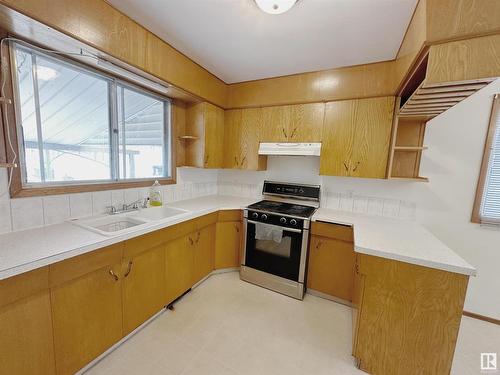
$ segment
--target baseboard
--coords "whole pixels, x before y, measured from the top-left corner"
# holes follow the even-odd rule
[[[468,317],[484,321],[498,325],[500,325],[500,319],[497,319],[489,317],[474,313],[466,311],[463,311],[463,315]]]
[[[308,288],[305,293],[308,294],[325,299],[341,304],[351,307],[352,307],[352,303],[350,301],[346,300],[333,296]]]

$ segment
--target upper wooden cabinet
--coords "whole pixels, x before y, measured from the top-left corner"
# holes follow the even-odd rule
[[[262,108],[251,108],[249,109],[243,109],[229,110],[225,112],[224,129],[224,168],[235,169],[258,170],[265,170],[267,167],[267,156],[258,155],[258,151],[262,128]]]
[[[187,108],[186,113],[186,126],[185,131],[186,135],[194,138],[184,138],[185,146],[185,165],[200,168],[222,168],[223,162],[224,116],[224,110],[209,103],[204,102],[193,105]]]
[[[386,178],[386,173],[388,156],[391,137],[395,98],[391,97],[361,99],[331,102],[326,104],[325,120],[323,125],[322,144],[320,163],[320,175],[326,175],[377,178]]]
[[[324,118],[325,103],[309,103],[311,104],[289,105],[262,108],[263,118],[263,125],[261,139],[262,142],[321,142],[322,127]]]

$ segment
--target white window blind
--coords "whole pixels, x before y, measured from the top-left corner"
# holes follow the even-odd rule
[[[480,211],[480,218],[482,222],[489,223],[500,223],[500,94],[495,95],[492,116],[493,133],[489,147],[489,157],[484,185],[483,194]]]

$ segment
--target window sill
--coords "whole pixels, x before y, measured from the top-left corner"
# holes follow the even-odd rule
[[[44,186],[46,187],[24,187],[16,189],[13,185],[10,192],[11,198],[17,198],[41,196],[69,194],[87,192],[103,191],[108,190],[115,190],[132,188],[149,187],[157,180],[162,185],[176,184],[176,179],[172,177],[171,178],[153,179],[134,181],[114,182],[98,183],[74,185]]]

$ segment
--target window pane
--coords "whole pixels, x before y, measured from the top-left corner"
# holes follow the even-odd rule
[[[37,56],[36,62],[44,162],[45,178],[47,182],[83,180],[107,180],[111,179],[110,153],[108,81],[76,68]]]
[[[37,141],[37,133],[36,116],[33,92],[34,88],[33,84],[32,67],[32,61],[31,54],[22,50],[16,50],[17,75],[18,85],[18,89],[20,100],[19,106],[21,118],[22,134],[24,141],[25,153],[26,177],[28,182],[41,182],[41,178],[39,156]]]
[[[159,177],[165,177],[168,173],[164,167],[165,127],[164,102],[141,93],[118,85],[118,96],[119,144],[119,162],[120,178],[125,179]]]

